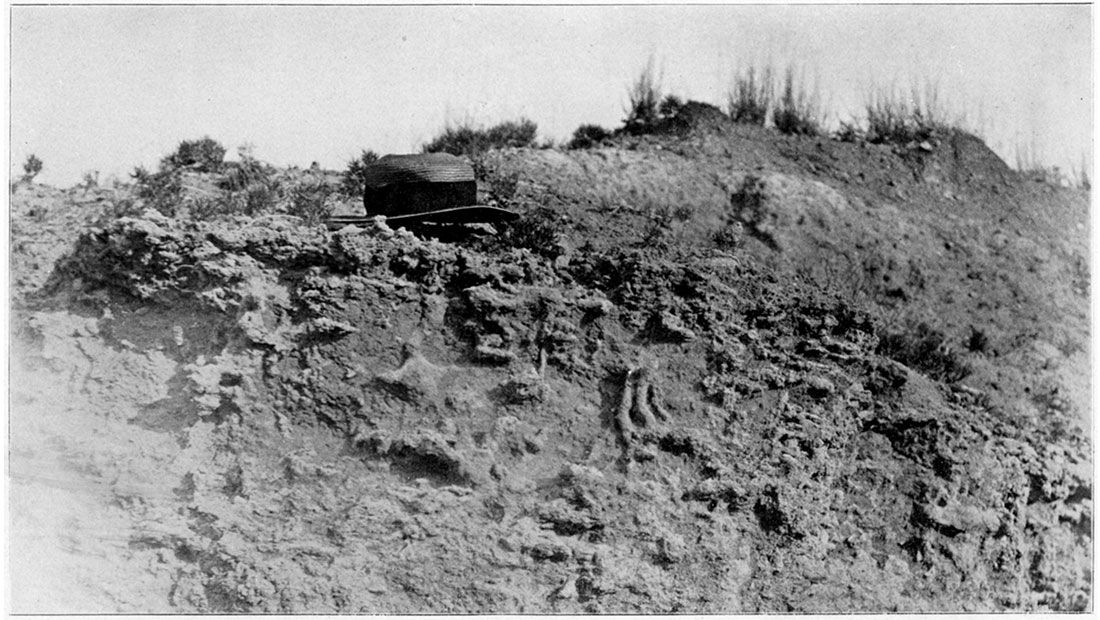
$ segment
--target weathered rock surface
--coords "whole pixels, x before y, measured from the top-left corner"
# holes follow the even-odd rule
[[[1070,320],[1017,347],[997,331],[992,346],[1005,354],[973,357],[976,375],[987,383],[944,383],[875,352],[885,330],[863,301],[791,271],[764,267],[754,248],[736,253],[675,239],[731,210],[728,192],[722,205],[669,234],[673,241],[639,246],[596,237],[554,260],[520,249],[441,243],[379,225],[330,233],[285,217],[194,224],[149,213],[85,231],[46,279],[27,279],[17,309],[11,388],[13,611],[53,613],[697,613],[1079,610],[1091,607],[1091,446],[1073,422],[1073,404],[1055,390],[1080,376],[1063,347]],[[779,251],[797,255],[800,239],[843,229],[866,199],[786,171],[761,178],[769,217],[744,216],[767,225]],[[543,164],[565,179],[612,164],[675,169],[682,154],[608,151],[530,156],[532,179]],[[647,404],[668,415],[637,427],[627,444],[615,424],[628,374],[645,368]],[[1032,404],[988,384],[1035,367],[1051,388]],[[885,262],[879,272],[901,279],[911,305],[939,284],[903,284],[913,265]],[[1029,253],[1062,257],[1078,250],[1032,239]],[[675,148],[713,150],[712,137],[687,137]],[[1007,287],[1007,275],[974,263],[973,272]],[[750,175],[727,167],[731,191]],[[605,214],[634,212],[608,197]],[[568,235],[584,237],[584,216],[577,215]],[[978,253],[968,237],[953,246]],[[1018,295],[1023,308],[1038,288]],[[574,201],[563,213],[587,213]]]

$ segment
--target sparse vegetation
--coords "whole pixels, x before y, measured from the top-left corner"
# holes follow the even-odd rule
[[[650,208],[649,217],[644,229],[643,233],[642,244],[649,246],[660,246],[664,243],[669,232],[674,218],[674,210],[666,205],[661,205]]]
[[[506,164],[506,158],[498,153],[483,153],[472,159],[475,177],[487,187],[489,202],[493,202],[506,204],[514,200],[519,189],[519,172]]]
[[[669,133],[687,129],[697,122],[711,119],[715,117],[725,120],[725,115],[717,108],[709,104],[695,101],[686,101],[673,94],[663,95],[651,59],[629,90],[629,107],[627,116],[622,127],[613,134],[623,134],[635,136],[650,134]],[[583,148],[592,144],[580,130],[591,126],[584,126],[574,134],[574,143]]]
[[[839,129],[834,134],[834,138],[843,142],[860,142],[866,140],[866,132],[855,123],[849,122],[841,122]]]
[[[503,203],[507,204],[513,200],[517,192],[520,178],[518,173],[513,170],[507,170],[503,164],[501,158],[488,154],[483,154],[473,160],[473,166],[476,177],[488,185],[491,202]]]
[[[676,95],[668,94],[661,102],[658,108],[658,116],[662,121],[676,119],[686,104]]]
[[[184,189],[184,172],[203,173],[216,173],[228,168],[230,173],[219,180],[233,187],[246,183],[241,178],[241,165],[224,165],[225,148],[208,136],[198,140],[181,142],[176,151],[161,160],[158,171],[150,172],[143,167],[138,167],[130,174],[135,183],[135,194],[141,204],[132,208],[152,208],[170,217],[187,213],[195,217],[204,217],[218,209],[213,195],[196,196],[186,201]]]
[[[329,183],[322,173],[312,171],[300,174],[285,174],[253,156],[251,146],[239,148],[239,161],[221,162],[218,172],[200,172],[198,168],[207,164],[193,162],[180,168],[179,162],[187,160],[175,155],[163,158],[159,170],[153,173],[140,166],[133,171],[135,201],[121,200],[109,210],[111,215],[118,216],[137,213],[146,208],[152,208],[167,216],[194,219],[208,219],[232,215],[257,215],[283,213],[303,218],[309,224],[319,224],[334,208],[334,197],[340,189]]]
[[[528,147],[534,144],[537,134],[537,124],[528,119],[521,119],[517,121],[507,121],[490,127],[487,132],[487,141],[491,148],[515,148]]]
[[[217,184],[224,190],[235,193],[244,191],[259,184],[270,184],[270,180],[275,173],[274,168],[258,160],[253,154],[252,148],[248,146],[243,146],[238,149],[238,161],[225,163],[222,169],[222,176]]]
[[[755,67],[750,66],[744,72],[737,75],[735,79],[733,88],[729,95],[727,112],[733,122],[764,126],[771,106],[774,94],[773,76],[771,67],[766,67],[758,74]]]
[[[948,129],[939,101],[938,88],[933,84],[926,84],[923,89],[918,85],[912,86],[908,98],[893,89],[887,90],[878,89],[869,98],[865,105],[867,120],[866,141],[877,144],[897,144],[902,145],[929,140],[939,131]]]
[[[294,216],[301,217],[307,225],[319,225],[332,214],[333,206],[331,199],[334,191],[320,175],[310,173],[306,178],[288,187],[288,198],[287,213]]]
[[[777,130],[785,134],[793,135],[814,136],[820,135],[821,131],[822,115],[820,108],[819,97],[816,92],[809,92],[802,81],[796,82],[794,68],[789,66],[784,76],[783,92],[773,113],[773,121]]]
[[[86,192],[99,186],[99,171],[93,170],[84,173],[80,187]]]
[[[717,248],[728,252],[732,252],[740,249],[744,243],[744,232],[743,225],[739,222],[734,222],[730,223],[712,234],[712,241]]]
[[[27,183],[32,183],[34,179],[41,171],[43,167],[43,163],[35,154],[30,154],[23,165],[24,174],[22,180]]]
[[[823,290],[835,292],[846,300],[863,305],[876,311],[880,319],[884,319],[885,309],[891,305],[874,276],[875,272],[872,266],[875,262],[874,257],[830,254],[825,254],[816,260],[805,264],[795,270],[797,275],[806,281],[811,282]],[[893,319],[884,321],[886,325],[893,325]]]
[[[559,251],[558,244],[561,227],[556,214],[553,210],[546,208],[539,208],[524,214],[515,221],[503,225],[499,238],[500,244],[505,247],[524,248],[548,258],[555,258]]]
[[[629,103],[622,130],[629,135],[638,135],[655,132],[660,121],[660,112],[659,108],[662,98],[660,78],[657,74],[654,64],[654,59],[651,57],[636,80],[632,84],[628,93]]]
[[[220,143],[207,136],[197,140],[181,142],[176,151],[162,160],[161,169],[187,168],[200,172],[218,172],[223,163],[226,150]]]
[[[1067,171],[1058,166],[1046,165],[1042,163],[1042,159],[1038,154],[1038,149],[1034,144],[1030,146],[1017,146],[1015,156],[1015,170],[1028,179],[1036,182],[1058,187],[1076,187],[1088,191],[1091,187],[1089,172],[1090,168],[1087,156],[1083,155],[1080,166]]]
[[[498,172],[490,179],[490,191],[492,198],[499,202],[506,203],[510,202],[515,198],[519,185],[520,175],[516,172]]]
[[[989,351],[990,347],[989,337],[985,331],[972,326],[970,329],[970,334],[967,340],[967,347],[969,351],[977,353],[985,353]]]
[[[689,205],[681,205],[672,210],[672,214],[676,221],[683,222],[690,221],[694,215],[695,209]]]
[[[476,127],[469,123],[445,128],[443,132],[422,148],[423,153],[435,153],[440,152],[475,157],[491,149],[528,147],[534,144],[537,133],[537,124],[527,119],[521,119],[517,121],[508,121],[492,126],[487,129]]]
[[[182,190],[181,177],[177,170],[163,170],[153,173],[140,166],[132,172],[131,176],[135,183],[135,194],[145,207],[152,208],[167,216],[171,217],[176,215],[180,202]]]
[[[758,210],[766,198],[765,180],[757,174],[748,174],[744,178],[739,186],[731,193],[730,198],[731,204],[742,208],[746,208],[752,211]]]
[[[946,336],[940,331],[923,322],[913,325],[909,325],[898,331],[890,331],[880,336],[877,353],[884,356],[921,371],[931,378],[948,383],[953,383],[961,380],[971,373],[971,369],[960,356],[946,341]]]
[[[277,171],[271,166],[255,158],[250,147],[243,147],[238,150],[240,161],[227,163],[222,176],[217,182],[218,186],[228,193],[225,197],[225,213],[259,214],[272,211],[280,199],[282,192],[282,188],[277,176]]]
[[[341,190],[344,195],[349,197],[358,198],[363,196],[365,189],[364,175],[367,167],[379,159],[379,157],[373,150],[362,150],[360,156],[350,161],[347,166],[343,174],[342,181]]]
[[[580,125],[574,132],[571,139],[566,148],[573,149],[585,149],[600,145],[604,141],[612,136],[611,132],[598,125],[592,124]]]

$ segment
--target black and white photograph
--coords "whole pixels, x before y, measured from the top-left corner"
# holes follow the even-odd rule
[[[13,615],[772,615],[1092,613],[1094,574],[1091,326],[1094,10],[1092,3],[954,4],[67,4],[8,3],[8,287],[5,613]]]

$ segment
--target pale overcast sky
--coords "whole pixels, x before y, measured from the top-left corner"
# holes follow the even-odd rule
[[[825,102],[841,120],[858,111],[871,84],[908,86],[911,79],[936,80],[942,97],[983,127],[987,141],[1011,163],[1016,145],[1035,145],[1046,162],[1077,167],[1092,147],[1091,8],[1087,5],[799,5],[751,6],[399,6],[14,6],[11,11],[11,165],[17,171],[28,154],[34,153],[46,164],[39,181],[70,186],[89,170],[125,175],[137,165],[152,167],[182,140],[211,135],[233,152],[243,143],[253,144],[257,157],[278,165],[318,163],[339,170],[364,147],[380,152],[415,152],[449,121],[497,122],[524,116],[538,123],[541,136],[564,140],[583,122],[619,126],[628,85],[652,55],[663,69],[666,90],[723,106],[731,75],[739,62],[798,63],[817,79]]]

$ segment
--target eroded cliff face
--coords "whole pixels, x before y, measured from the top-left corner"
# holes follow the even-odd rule
[[[1086,329],[1074,316],[1088,299],[1060,277],[1078,248],[1024,231],[1005,243],[1029,244],[1048,282],[988,247],[996,241],[955,226],[954,252],[965,252],[988,307],[980,315],[940,266],[952,263],[914,250],[951,227],[926,227],[897,201],[976,186],[998,170],[968,179],[944,163],[938,175],[852,189],[829,175],[857,155],[842,149],[805,163],[818,147],[782,141],[742,152],[783,164],[762,175],[703,135],[652,150],[559,153],[518,151],[501,154],[496,170],[521,175],[516,201],[552,206],[567,219],[563,244],[553,256],[478,242],[443,243],[377,224],[329,232],[285,216],[192,223],[154,214],[65,227],[53,221],[62,259],[25,244],[14,303],[10,425],[12,593],[15,612],[544,613],[669,613],[1077,610],[1091,607],[1091,448],[1072,402],[1081,352],[1062,345]],[[805,268],[832,254],[810,252],[814,240],[832,240],[841,251],[861,234],[862,225],[883,259],[867,268],[918,315],[940,302],[943,316],[982,316],[994,342],[986,353],[967,352],[972,374],[946,383],[879,353],[889,330],[874,302]],[[726,172],[684,198],[696,213],[645,232],[655,170],[673,173],[694,157],[701,180],[720,161]],[[1062,386],[1063,402],[1019,396],[1035,379]],[[700,242],[733,219],[744,225],[745,239],[725,244]],[[16,193],[16,215],[49,198],[41,191]],[[1041,316],[1029,302],[1043,292],[1064,313]],[[1043,336],[1017,343],[1012,330],[1044,325]],[[895,262],[881,244],[890,230],[901,234]],[[583,198],[594,187],[618,187],[618,199]],[[958,215],[985,231],[983,210]],[[877,202],[878,189],[912,194]],[[56,191],[55,215],[74,199]],[[1024,377],[1018,386],[990,387],[1005,378]],[[1007,310],[1006,286],[1023,309]]]

